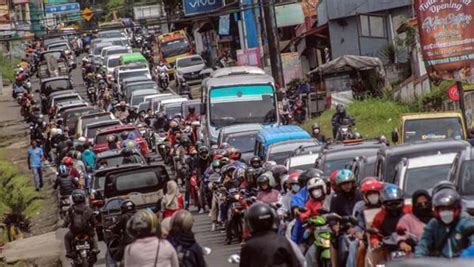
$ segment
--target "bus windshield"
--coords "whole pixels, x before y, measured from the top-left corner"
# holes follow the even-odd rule
[[[415,120],[406,120],[404,127],[404,143],[411,143],[422,140],[441,140],[452,139],[461,140],[465,139],[460,119],[456,117],[448,117],[444,118],[421,119]]]
[[[210,124],[214,127],[219,128],[235,124],[250,123],[256,123],[269,124],[277,122],[276,105],[274,95],[274,88],[270,85],[242,85],[238,86],[233,86],[218,88],[211,88],[209,100],[210,106]]]
[[[188,42],[185,38],[181,38],[181,39],[172,40],[170,41],[161,43],[161,50],[163,57],[168,58],[168,57],[172,57],[183,54],[187,53],[190,51],[190,47]]]

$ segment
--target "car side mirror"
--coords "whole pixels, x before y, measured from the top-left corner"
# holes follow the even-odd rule
[[[394,129],[391,134],[392,136],[391,135],[392,141],[393,143],[397,143],[399,140],[399,134],[397,129]]]

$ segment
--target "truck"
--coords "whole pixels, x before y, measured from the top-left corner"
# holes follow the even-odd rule
[[[177,58],[183,57],[185,56],[194,54],[194,50],[191,42],[184,30],[178,30],[178,31],[162,34],[158,36],[158,46],[160,58],[161,61],[174,67]]]

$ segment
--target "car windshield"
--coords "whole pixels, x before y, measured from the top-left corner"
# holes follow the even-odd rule
[[[105,160],[106,167],[120,166],[124,164],[136,164],[138,163],[143,164],[141,156],[138,154],[133,154],[130,156],[126,158],[119,154],[113,156],[101,158],[98,160],[99,164],[97,165],[104,165],[103,163]]]
[[[115,38],[119,38],[123,37],[121,33],[122,32],[116,31],[118,32],[106,32],[98,33],[98,37],[96,38],[109,38],[107,39]]]
[[[62,53],[60,52],[48,52],[50,53],[45,53],[44,56],[45,59],[49,58],[53,57],[51,58],[60,59],[62,55]]]
[[[173,115],[179,113],[181,113],[181,106],[170,106],[168,105],[164,107],[164,111],[166,115]]]
[[[446,165],[428,166],[430,167],[411,168],[407,169],[404,182],[403,189],[407,195],[411,196],[415,191],[422,189],[427,189],[431,188],[436,184],[441,181],[447,180],[451,166],[451,164],[444,164]]]
[[[94,50],[94,55],[100,55],[103,49],[104,48],[113,44],[107,43],[109,44],[102,44],[101,42],[101,44],[97,46]]]
[[[120,61],[120,58],[112,58],[108,60],[108,68],[114,68],[119,65]]]
[[[142,76],[144,77],[148,77],[149,73],[147,70],[139,70],[135,71],[131,71],[123,72],[119,73],[119,82],[121,82],[125,79],[133,77],[138,77]]]
[[[314,168],[315,163],[309,163],[311,164],[300,165],[296,165],[290,166],[289,171],[290,172],[294,170],[307,170],[311,168]]]
[[[112,43],[114,45],[121,46],[125,46],[126,44],[127,43],[123,40],[113,40]]]
[[[61,50],[65,51],[69,49],[68,45],[64,43],[65,44],[59,44],[51,45],[49,46],[49,50]]]
[[[219,128],[235,124],[250,123],[257,123],[268,124],[276,122],[276,106],[274,96],[274,91],[272,85],[242,85],[240,86],[233,86],[218,88],[212,88],[210,92],[210,124],[214,127]]]
[[[254,151],[254,147],[256,140],[256,133],[252,133],[254,134],[242,135],[229,135],[225,138],[224,142],[225,142],[236,148],[238,148],[242,153],[246,153]]]
[[[93,123],[98,122],[109,120],[111,119],[111,118],[110,114],[106,113],[108,114],[99,115],[88,117],[82,118],[81,121],[83,127],[84,127],[89,124]]]
[[[474,160],[470,160],[462,163],[462,165],[460,173],[460,193],[463,195],[474,195]]]
[[[416,141],[425,140],[439,140],[452,139],[461,140],[465,138],[461,122],[459,118],[436,118],[432,119],[407,120],[404,125],[404,143],[412,143]]]
[[[152,83],[141,84],[137,85],[131,85],[126,87],[127,92],[132,93],[133,91],[147,89],[154,89],[158,90],[158,85],[156,83],[152,82]]]
[[[94,189],[99,190],[103,190],[105,185],[105,180],[106,176],[105,175],[103,176],[97,176],[97,174],[94,178]]]
[[[137,106],[144,101],[144,98],[148,95],[137,95],[133,96],[131,103],[132,106]],[[149,94],[152,95],[152,93]]]
[[[65,80],[57,80],[49,81],[44,83],[44,87],[46,88],[50,87],[52,91],[70,88],[72,87],[70,80],[63,79]]]
[[[345,168],[347,164],[349,164],[351,163],[353,159],[352,158],[348,158],[346,159],[330,160],[326,160],[324,163],[324,173],[331,173],[335,170],[340,170]]]
[[[125,54],[128,53],[128,49],[126,48],[120,48],[122,49],[117,49],[109,50],[106,52],[106,56],[121,54]]]
[[[63,103],[75,100],[80,100],[80,97],[77,95],[71,95],[73,96],[62,97],[54,99],[54,105],[57,106],[62,103]]]
[[[166,58],[175,56],[186,53],[190,51],[190,47],[188,42],[186,39],[182,38],[166,42],[161,43],[161,51],[164,57]]]
[[[67,112],[65,119],[64,117],[65,122],[69,128],[73,127],[77,121],[79,117],[80,117],[84,115],[90,114],[94,112],[97,112],[97,110],[93,109],[84,109],[80,110]]]
[[[177,67],[184,68],[184,67],[188,67],[196,65],[204,64],[204,63],[201,57],[190,57],[188,58],[182,58],[177,61]]]
[[[140,133],[136,130],[125,129],[120,131],[110,132],[98,134],[95,141],[95,144],[102,144],[107,143],[107,136],[111,134],[115,135],[120,141],[124,140],[121,138],[121,133],[126,132],[130,133],[129,134],[129,135],[133,133],[136,137],[140,137]]]
[[[98,130],[103,129],[117,125],[118,125],[121,123],[117,121],[117,122],[112,123],[104,125],[99,125],[88,127],[87,128],[87,138],[93,138],[95,137]]]

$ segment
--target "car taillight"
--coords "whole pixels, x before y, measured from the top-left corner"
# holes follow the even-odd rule
[[[91,205],[95,207],[100,207],[104,205],[104,200],[96,199],[95,200],[91,200]]]

